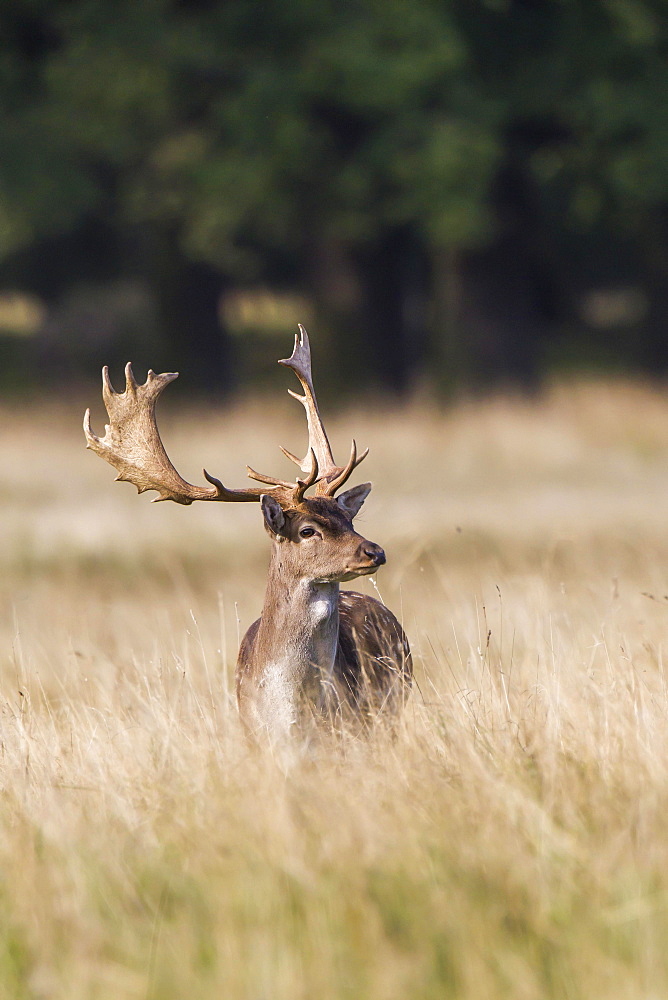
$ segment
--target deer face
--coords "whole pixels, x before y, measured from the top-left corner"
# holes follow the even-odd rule
[[[304,499],[298,507],[284,510],[275,498],[267,494],[263,495],[261,502],[266,528],[275,544],[280,547],[280,559],[284,571],[289,569],[300,579],[318,583],[342,582],[373,573],[386,561],[384,552],[380,546],[364,538],[354,530],[352,522],[362,505],[371,488],[370,484],[361,484],[335,498],[317,497]]]

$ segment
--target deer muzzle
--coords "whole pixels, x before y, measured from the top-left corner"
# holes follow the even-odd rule
[[[367,563],[374,569],[386,563],[386,557],[384,551],[380,546],[375,543],[364,540],[361,544],[357,554],[361,564]]]

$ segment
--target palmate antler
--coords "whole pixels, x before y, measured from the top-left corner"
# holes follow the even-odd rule
[[[242,489],[228,489],[220,481],[202,470],[211,487],[194,486],[183,479],[168,458],[158,431],[155,414],[156,402],[165,387],[177,377],[177,373],[156,374],[150,369],[143,385],[136,384],[130,363],[125,366],[126,389],[118,394],[112,387],[107,366],[102,369],[103,398],[110,420],[101,439],[91,429],[89,409],[84,416],[84,431],[88,447],[111,464],[118,472],[117,480],[132,482],[140,492],[155,490],[159,495],[155,500],[172,500],[186,506],[197,500],[232,502],[258,502],[262,494],[271,493],[285,509],[299,505],[308,489],[315,484],[318,495],[333,496],[368,452],[357,458],[354,441],[351,457],[346,467],[339,467],[334,464],[326,434],[320,418],[312,385],[309,341],[305,329],[300,325],[292,357],[281,362],[295,370],[305,390],[305,397],[296,396],[306,407],[309,430],[309,449],[302,463],[283,448],[284,453],[299,465],[306,476],[290,483],[247,469],[249,476],[265,486]]]

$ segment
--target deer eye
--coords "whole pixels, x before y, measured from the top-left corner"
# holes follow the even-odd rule
[[[299,532],[300,537],[305,538],[313,537],[316,533],[315,529],[311,527],[303,527]]]

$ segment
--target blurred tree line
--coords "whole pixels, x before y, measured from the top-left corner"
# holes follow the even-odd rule
[[[613,364],[665,375],[668,364],[668,14],[664,0],[134,0],[13,0],[0,8],[0,289],[33,293],[48,307],[37,339],[41,356],[58,367],[132,358],[157,368],[180,369],[204,388],[230,386],[237,377],[241,339],[230,336],[225,296],[261,288],[303,296],[332,380],[350,387],[371,385],[401,391],[426,374],[443,388],[512,379],[530,386],[553,364]]]

